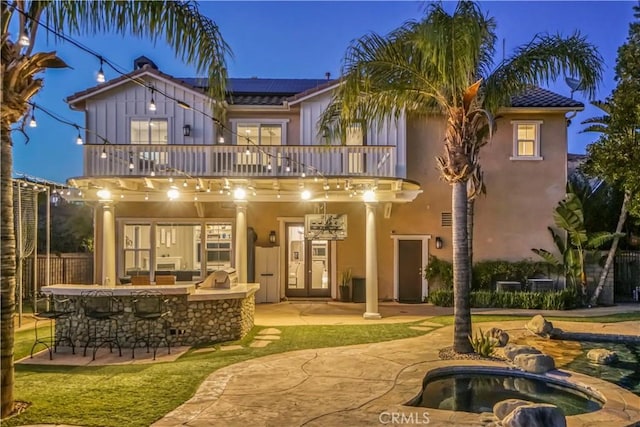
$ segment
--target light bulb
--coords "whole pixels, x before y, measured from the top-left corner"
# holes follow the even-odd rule
[[[167,195],[170,200],[174,200],[178,198],[180,194],[178,189],[176,187],[172,187],[167,191]]]
[[[286,172],[290,172],[291,170],[289,165],[287,165],[286,168]]]
[[[272,167],[270,162],[267,166],[267,170],[270,171],[272,170]]]
[[[155,171],[152,170],[150,173],[150,175],[151,177],[155,177]]]
[[[225,141],[224,136],[219,136],[218,138],[218,142],[219,144],[223,144]]]
[[[100,156],[101,159],[106,159],[107,157],[106,149],[104,147],[103,149]]]
[[[248,147],[245,152],[246,155],[250,155],[251,153],[251,152]]]
[[[305,178],[306,176],[305,172],[302,172],[301,174],[301,178]]]
[[[101,58],[100,63],[100,68],[96,77],[97,82],[100,83],[104,83],[105,81],[105,76],[103,70],[103,62]]]
[[[33,128],[37,127],[37,123],[36,120],[35,115],[36,114],[32,113],[29,125],[32,129]]]
[[[135,166],[132,159],[130,159],[129,166],[128,166],[130,170],[133,170]]]
[[[79,132],[76,140],[77,145],[83,145],[83,140]]]
[[[308,190],[303,190],[301,193],[301,198],[304,200],[309,200],[311,197],[311,192]]]
[[[30,41],[29,37],[25,34],[24,33],[20,36],[18,44],[23,47],[25,47],[29,46],[30,42]]]
[[[237,200],[241,200],[245,199],[246,195],[246,191],[242,188],[240,187],[234,190],[234,198]]]
[[[188,185],[187,181],[185,180],[184,179],[183,186],[183,187],[187,187]]]
[[[279,200],[281,197],[280,190],[279,192],[278,190],[276,198],[277,197]]]
[[[144,200],[148,200],[149,198],[148,193],[145,193]]]
[[[151,111],[156,111],[156,105],[152,95],[148,108],[150,112]]]

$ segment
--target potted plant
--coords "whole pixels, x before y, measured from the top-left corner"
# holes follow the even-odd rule
[[[351,300],[350,293],[350,289],[352,281],[352,273],[350,268],[341,272],[341,279],[339,288],[340,296],[340,301],[344,302],[348,302]]]

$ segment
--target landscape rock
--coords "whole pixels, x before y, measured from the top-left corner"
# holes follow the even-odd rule
[[[516,408],[520,406],[529,405],[533,402],[517,399],[508,399],[496,403],[493,407],[493,414],[500,420],[502,420],[508,415]]]
[[[511,344],[504,347],[504,355],[509,361],[513,361],[517,355],[522,354],[542,354],[539,350],[533,347],[525,345],[517,345]]]
[[[504,427],[567,427],[565,414],[556,406],[548,404],[530,404],[517,407],[501,421]]]
[[[618,357],[616,353],[607,349],[601,348],[591,349],[587,354],[587,358],[591,361],[598,364],[602,364],[606,365],[611,364],[617,361]]]
[[[550,336],[553,329],[553,324],[545,319],[542,315],[535,315],[526,325],[527,329],[535,334],[546,337]]]
[[[493,327],[487,331],[487,336],[491,337],[492,338],[496,341],[498,347],[503,347],[507,344],[509,340],[509,336],[506,332],[499,328]]]
[[[543,354],[518,354],[513,361],[516,366],[517,367],[526,372],[541,374],[549,371],[555,369],[554,359],[550,356]]]

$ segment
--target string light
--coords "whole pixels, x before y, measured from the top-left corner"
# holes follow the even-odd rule
[[[31,119],[30,120],[29,125],[32,129],[33,128],[37,127],[37,124],[35,116],[35,104],[32,109]]]
[[[25,47],[29,46],[30,42],[30,40],[26,33],[24,33],[20,36],[18,44],[23,47]]]
[[[101,159],[106,159],[107,157],[106,149],[104,147],[103,149],[100,156]]]
[[[154,99],[154,90],[156,90],[152,87],[150,88],[151,92],[151,99],[148,107],[149,111],[155,112],[156,110],[156,105]]]
[[[106,81],[103,69],[103,59],[104,58],[100,57],[100,66],[96,79],[98,83],[103,83]]]
[[[76,141],[77,145],[83,145],[83,140],[81,136],[79,128],[76,125],[77,132],[78,130],[78,135]]]

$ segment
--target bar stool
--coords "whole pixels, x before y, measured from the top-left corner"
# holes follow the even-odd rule
[[[81,297],[81,302],[86,320],[87,330],[87,341],[84,347],[83,356],[86,356],[88,346],[93,342],[93,351],[92,360],[95,360],[96,353],[99,348],[105,345],[109,345],[110,353],[115,345],[118,349],[120,357],[122,354],[121,347],[118,340],[118,316],[124,313],[124,309],[121,301],[113,296],[112,292],[103,290],[96,290],[83,293]]]
[[[167,304],[168,302],[164,295],[156,291],[149,290],[135,293],[132,303],[135,320],[134,331],[134,342],[132,350],[132,358],[135,358],[135,350],[138,343],[146,345],[147,353],[153,348],[153,360],[156,359],[157,350],[164,340],[170,355],[170,323],[168,318],[171,313],[168,309]]]
[[[45,302],[45,307],[43,311],[36,312],[34,315],[35,319],[35,340],[30,353],[32,359],[34,350],[38,345],[43,345],[47,348],[51,361],[53,358],[53,352],[57,352],[57,346],[64,342],[68,342],[72,350],[72,354],[75,354],[75,343],[72,335],[71,318],[76,312],[75,301],[67,297],[56,296],[49,294],[42,294],[38,300]],[[49,336],[39,336],[38,327],[39,322],[48,320],[50,325]],[[65,321],[66,325],[61,324]]]

